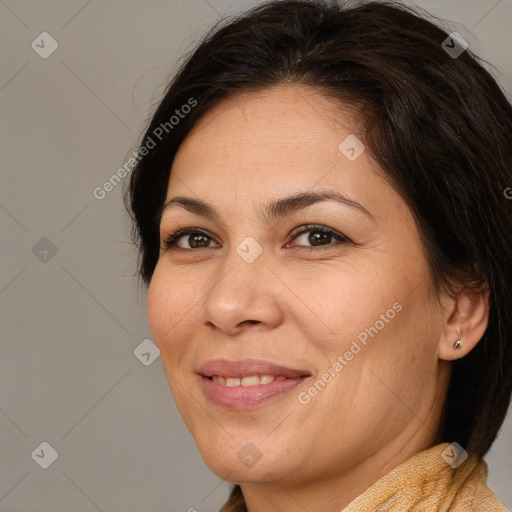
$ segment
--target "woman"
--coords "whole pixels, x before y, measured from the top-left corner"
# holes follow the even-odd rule
[[[506,196],[512,185],[512,109],[499,87],[458,35],[450,35],[406,7],[379,2],[362,5],[292,0],[266,3],[210,32],[182,65],[153,116],[141,144],[125,201],[134,221],[133,235],[140,251],[139,274],[148,288],[148,318],[177,407],[210,471],[236,485],[222,511],[276,511],[355,512],[376,510],[473,511],[505,510],[486,484],[487,467],[482,458],[492,445],[506,414],[512,390],[512,265],[512,203]]]

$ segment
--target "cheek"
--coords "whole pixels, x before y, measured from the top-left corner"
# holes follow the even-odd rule
[[[315,323],[322,328],[325,335],[315,331],[314,341],[324,354],[326,368],[341,357],[343,368],[335,374],[346,376],[336,380],[335,387],[350,387],[348,391],[356,393],[361,397],[365,396],[365,389],[374,393],[376,385],[384,389],[384,393],[393,398],[392,391],[385,391],[385,385],[378,381],[379,376],[396,389],[415,381],[428,383],[436,367],[436,334],[438,330],[435,317],[431,312],[426,282],[419,286],[411,276],[398,271],[385,273],[369,272],[366,268],[364,272],[345,273],[342,278],[338,274],[338,282],[322,280],[318,293],[306,295],[306,285],[301,291],[305,296],[314,297],[309,303],[322,322]],[[317,287],[318,282],[310,287]]]
[[[182,284],[176,281],[169,273],[162,270],[157,266],[149,286],[147,296],[147,313],[150,329],[154,339],[161,352],[162,356],[168,356],[168,352],[176,353],[176,350],[170,351],[169,348],[172,343],[173,349],[178,347],[180,337],[179,333],[183,328],[187,320],[186,313],[190,308],[185,295],[186,289]]]
[[[148,320],[153,339],[160,351],[160,355],[170,390],[176,406],[190,431],[192,425],[189,416],[190,410],[194,409],[183,390],[184,376],[178,371],[185,361],[187,345],[185,331],[190,328],[187,325],[187,312],[191,313],[191,305],[195,302],[189,303],[184,295],[184,283],[180,284],[174,277],[170,277],[169,272],[163,272],[161,268],[157,266],[149,286],[147,296],[147,312]],[[198,414],[195,410],[193,415]]]
[[[326,352],[331,360],[343,355],[352,348],[352,354],[347,354],[348,358],[363,359],[365,349],[371,342],[385,336],[390,327],[398,321],[401,313],[396,310],[401,308],[397,300],[401,293],[391,281],[387,282],[381,268],[379,274],[376,269],[362,269],[348,268],[334,273],[315,280],[311,279],[308,284],[304,284],[297,294],[307,298],[307,305],[310,310],[307,315],[310,323],[303,325],[304,332],[310,332]],[[312,321],[319,330],[312,331]],[[360,353],[357,346],[353,346],[354,341],[360,346]]]
[[[360,363],[359,368],[350,368],[359,384],[356,392],[358,400],[369,405],[374,411],[379,410],[382,415],[389,414],[396,424],[409,421],[414,416],[421,418],[426,417],[436,392],[437,374],[438,369],[436,353],[436,334],[438,330],[435,316],[431,314],[425,290],[418,288],[416,292],[400,300],[401,309],[389,322],[378,323],[373,320],[374,327],[384,326],[374,337],[368,336],[367,345],[357,357]]]

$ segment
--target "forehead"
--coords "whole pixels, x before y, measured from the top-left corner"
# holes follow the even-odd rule
[[[338,146],[355,129],[347,109],[342,109],[340,105],[311,87],[292,85],[282,85],[256,92],[237,94],[221,102],[199,120],[181,144],[173,163],[173,171],[185,171],[188,178],[193,180],[193,175],[200,173],[203,180],[235,173],[249,179],[254,173],[263,174],[266,178],[285,177],[288,172],[300,180],[302,171],[312,177],[326,173],[340,157]]]

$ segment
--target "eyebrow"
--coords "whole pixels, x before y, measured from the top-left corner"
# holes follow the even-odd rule
[[[323,192],[305,192],[296,194],[282,198],[272,200],[265,204],[263,209],[262,216],[267,222],[280,218],[307,207],[314,204],[326,201],[332,201],[357,209],[362,212],[374,221],[376,220],[367,209],[357,202],[337,192],[329,191]],[[157,217],[160,221],[165,212],[174,207],[181,207],[191,212],[211,219],[216,221],[220,221],[220,216],[215,207],[202,200],[184,196],[176,196],[165,203],[159,211]]]

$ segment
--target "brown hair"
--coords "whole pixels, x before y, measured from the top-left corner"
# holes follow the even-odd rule
[[[248,512],[242,492],[242,491],[239,485],[232,486],[233,487],[228,500],[221,508],[219,512]]]

